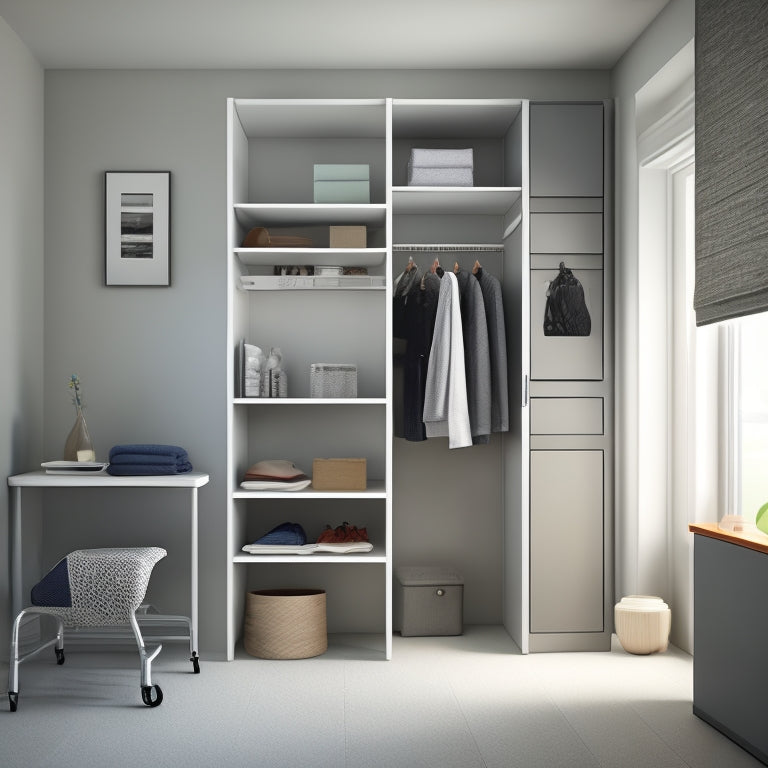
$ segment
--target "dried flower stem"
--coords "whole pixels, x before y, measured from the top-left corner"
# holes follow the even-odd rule
[[[83,404],[78,375],[72,374],[70,380],[68,387],[73,390],[72,401],[77,408],[81,408]]]

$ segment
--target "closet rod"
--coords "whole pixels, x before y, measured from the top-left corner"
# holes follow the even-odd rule
[[[486,252],[499,252],[504,250],[503,244],[450,244],[442,243],[440,244],[393,244],[393,251],[400,252]]]

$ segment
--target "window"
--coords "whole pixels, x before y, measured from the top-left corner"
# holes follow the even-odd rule
[[[731,506],[734,514],[742,515],[746,524],[753,523],[760,507],[768,501],[768,357],[766,346],[768,335],[768,312],[732,320],[726,333],[731,350],[732,368],[731,390],[733,402],[729,412],[733,423],[730,432],[732,477]]]

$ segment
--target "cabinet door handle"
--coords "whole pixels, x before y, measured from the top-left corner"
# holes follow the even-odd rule
[[[522,390],[523,395],[522,402],[522,407],[527,407],[529,402],[529,381],[527,373],[523,375]]]

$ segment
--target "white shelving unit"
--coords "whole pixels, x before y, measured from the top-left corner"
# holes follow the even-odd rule
[[[437,523],[430,510],[450,511],[458,522],[455,546],[447,546],[442,530],[442,555],[459,558],[474,577],[464,593],[488,591],[498,595],[504,615],[500,618],[521,650],[568,650],[599,647],[568,626],[546,647],[532,634],[531,615],[549,603],[558,607],[558,590],[555,587],[533,606],[532,571],[549,573],[549,557],[531,554],[533,508],[529,384],[532,377],[532,222],[566,200],[540,191],[532,212],[532,179],[546,177],[546,166],[560,173],[562,163],[552,161],[549,150],[534,150],[530,135],[531,108],[527,99],[420,100],[418,99],[228,100],[228,657],[232,658],[243,622],[246,590],[271,587],[325,587],[330,632],[382,635],[382,657],[391,658],[393,561],[393,505],[397,504],[399,545],[411,544],[410,557],[429,555],[424,531]],[[454,464],[454,474],[440,476],[448,452],[430,440],[424,451],[394,441],[392,283],[414,252],[427,268],[438,252],[445,256],[446,270],[456,261],[470,269],[476,259],[501,281],[507,338],[510,432],[493,435],[485,452],[463,454],[461,465]],[[289,494],[243,491],[238,485],[249,465],[263,459],[288,458],[311,474],[313,457],[366,457],[369,487],[363,492],[329,493],[310,489]],[[345,522],[368,528],[373,552],[353,555],[250,555],[240,549],[283,521],[301,522],[311,541],[324,525]],[[235,351],[241,339],[268,349],[281,347],[291,395],[281,400],[236,397]],[[474,187],[407,187],[407,164],[411,148],[473,148]],[[370,167],[371,203],[326,205],[313,203],[313,163],[362,163]],[[358,371],[358,397],[353,399],[311,399],[308,373],[312,362],[356,363]],[[363,266],[377,282],[292,283],[275,274],[276,266]],[[253,226],[310,238],[311,248],[245,248],[242,240]],[[329,249],[328,228],[331,225],[366,225],[367,247],[361,249]],[[576,397],[587,386],[535,381],[537,406],[544,409],[555,396]],[[497,539],[501,560],[487,564],[487,547],[461,538],[471,512],[473,528]],[[581,184],[582,177],[602,175],[602,165],[569,148],[564,159],[583,170],[568,175]],[[537,446],[568,460],[569,436],[535,436]],[[580,493],[583,505],[592,509],[589,493]],[[536,269],[550,268],[539,252]],[[456,466],[472,480],[456,480]],[[562,225],[555,230],[573,247]],[[395,476],[393,465],[408,467]]]
[[[229,657],[233,655],[242,624],[246,590],[272,586],[325,586],[329,582],[329,631],[382,632],[384,658],[391,657],[392,613],[392,466],[393,436],[391,308],[393,222],[396,215],[406,243],[451,242],[468,226],[462,242],[478,241],[472,230],[481,227],[481,242],[509,242],[509,253],[495,258],[509,259],[520,269],[520,236],[509,237],[523,210],[523,101],[517,100],[228,100],[228,168],[229,404],[228,585]],[[264,458],[288,458],[309,473],[314,456],[366,456],[369,478],[366,492],[330,493],[311,490],[281,494],[241,490],[238,484],[249,465]],[[323,524],[336,525],[344,520],[367,527],[375,550],[364,555],[250,555],[240,549],[276,524],[288,520],[302,523],[311,539]],[[475,149],[475,186],[470,188],[408,187],[404,176],[411,147],[453,145],[458,141]],[[283,399],[235,398],[235,350],[241,338],[263,347],[280,346],[287,366],[290,397]],[[371,204],[312,204],[312,166],[324,162],[366,163],[371,170]],[[365,267],[370,275],[385,278],[383,287],[293,285],[274,276],[275,267],[293,265],[324,266]],[[358,398],[335,400],[309,398],[309,363],[336,360],[358,363]],[[258,226],[311,238],[318,246],[297,248],[246,248],[241,245],[249,229]],[[367,225],[368,248],[330,250],[325,239],[328,225]],[[241,276],[260,276],[244,287]],[[344,603],[342,612],[334,610],[333,600]],[[338,519],[326,520],[331,509]]]
[[[249,589],[310,586],[327,589],[329,632],[380,633],[383,658],[391,658],[392,615],[391,470],[391,341],[388,334],[391,310],[391,269],[388,255],[391,239],[389,104],[386,100],[228,100],[228,363],[230,371],[228,417],[229,452],[228,535],[228,655],[231,659],[242,628],[245,595]],[[363,456],[368,464],[367,490],[351,492],[323,492],[312,489],[286,493],[247,491],[238,486],[247,467],[261,459],[288,458],[310,475],[314,457]],[[313,542],[325,525],[351,524],[367,528],[374,550],[364,554],[251,555],[240,549],[284,521],[300,522]],[[235,398],[235,350],[241,338],[268,351],[270,346],[281,347],[289,382],[289,398]],[[371,167],[371,204],[313,204],[313,163],[363,162]],[[316,399],[309,397],[309,371],[312,362],[354,362],[358,367],[358,399]],[[294,286],[274,275],[274,268],[287,265],[365,267],[378,284],[365,286],[365,280],[324,279],[311,286]],[[245,233],[257,226],[311,237],[318,247],[286,248],[242,248]],[[329,249],[327,239],[329,225],[366,225],[369,247],[362,249]],[[240,277],[259,276],[251,285],[243,286]]]
[[[228,652],[231,659],[241,631],[246,590],[273,587],[326,588],[329,632],[382,635],[382,657],[392,654],[393,516],[397,521],[398,562],[441,556],[470,573],[464,596],[489,594],[490,612],[502,604],[502,622],[523,653],[545,650],[601,650],[610,640],[610,510],[604,506],[611,493],[611,419],[586,435],[530,427],[532,407],[543,417],[589,398],[611,412],[610,294],[599,287],[611,284],[610,127],[599,104],[552,104],[553,118],[533,135],[534,110],[540,124],[547,111],[523,99],[229,99],[228,104],[228,499]],[[485,451],[467,451],[456,463],[435,439],[416,449],[394,439],[392,283],[411,258],[427,268],[443,253],[444,268],[472,266],[476,260],[501,281],[506,329],[510,430],[492,436]],[[592,341],[605,370],[582,380],[573,367],[576,345],[555,339],[569,354],[545,354],[545,362],[565,365],[556,375],[534,369],[541,361],[541,282],[531,282],[554,270],[564,253],[594,290],[595,318],[605,320],[602,338],[593,319]],[[241,490],[239,483],[248,467],[261,459],[288,458],[310,474],[314,457],[366,457],[369,487],[363,492],[331,493],[312,490],[281,494]],[[367,527],[374,549],[366,554],[251,555],[240,549],[278,524],[289,520],[304,525],[311,540],[324,525],[345,522]],[[280,400],[236,397],[235,351],[241,338],[265,348],[281,347],[291,396]],[[416,148],[473,148],[473,187],[408,187],[409,150]],[[370,167],[371,203],[329,205],[312,203],[314,163],[364,163]],[[541,536],[551,481],[565,469],[573,473],[573,508],[604,521],[602,532],[585,525],[563,536],[558,517]],[[359,398],[311,399],[308,373],[312,362],[356,363]],[[372,281],[282,280],[276,266],[365,267]],[[310,248],[245,248],[242,241],[253,226],[286,231],[313,241]],[[329,225],[366,225],[366,248],[329,249]],[[562,550],[554,559],[562,569],[567,555],[575,564],[569,584],[577,596],[564,605],[552,558],[555,539]],[[579,243],[574,221],[591,234],[602,215],[602,247]],[[496,538],[496,553],[464,536],[469,514],[473,528]],[[455,528],[437,531],[440,548],[435,555],[424,538],[451,520]],[[542,616],[558,619],[554,630],[542,623]],[[590,561],[590,582],[578,558]],[[576,470],[580,458],[588,462],[587,472]],[[591,624],[581,627],[588,608]]]

